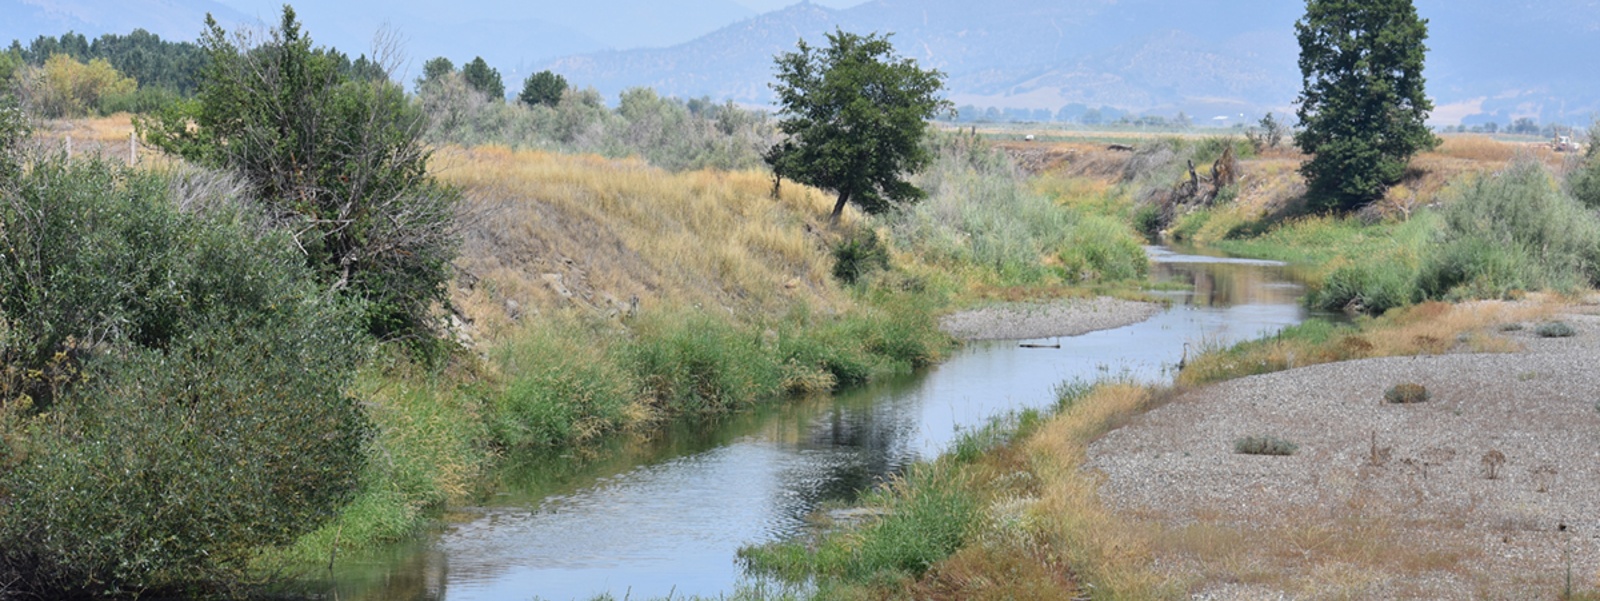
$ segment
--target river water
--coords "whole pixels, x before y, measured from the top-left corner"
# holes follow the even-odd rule
[[[1307,318],[1298,301],[1304,291],[1285,266],[1268,262],[1187,255],[1152,247],[1154,280],[1182,284],[1185,289],[1155,293],[1171,299],[1172,307],[1144,323],[1077,336],[1031,341],[1061,345],[1060,349],[1021,349],[1017,341],[972,343],[945,362],[912,375],[833,396],[772,405],[707,424],[703,421],[672,426],[646,436],[620,437],[581,455],[514,457],[499,473],[496,493],[480,506],[450,513],[437,533],[379,556],[343,559],[326,592],[339,599],[494,600],[522,599],[585,600],[604,594],[635,599],[717,595],[733,591],[742,577],[734,556],[739,547],[795,536],[805,528],[805,517],[825,501],[846,501],[915,462],[935,457],[962,432],[1019,409],[1049,407],[1061,382],[1121,375],[1151,382],[1167,382],[1186,344],[1228,343],[1259,337]]]

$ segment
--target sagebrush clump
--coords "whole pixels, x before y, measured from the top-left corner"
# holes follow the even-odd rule
[[[1387,402],[1395,404],[1409,404],[1427,402],[1430,397],[1429,393],[1423,385],[1414,383],[1402,383],[1389,387],[1384,394],[1384,398]]]
[[[1268,435],[1266,436],[1251,436],[1238,439],[1234,442],[1234,452],[1241,454],[1277,456],[1289,456],[1295,454],[1299,448],[1297,444],[1278,437]]]
[[[1541,324],[1536,328],[1535,333],[1539,336],[1545,338],[1561,338],[1574,336],[1578,333],[1572,326],[1564,322],[1558,321],[1554,321]]]

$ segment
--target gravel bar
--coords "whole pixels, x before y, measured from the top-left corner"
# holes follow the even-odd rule
[[[1110,297],[1097,297],[1086,299],[1071,299],[1051,302],[1005,303],[951,314],[941,319],[940,327],[952,336],[965,340],[1014,340],[1076,335],[1134,324],[1150,318],[1165,309],[1163,304],[1123,300]]]
[[[1104,475],[1101,496],[1110,508],[1180,530],[1198,523],[1263,532],[1280,542],[1314,525],[1347,532],[1355,524],[1383,524],[1391,547],[1402,547],[1404,557],[1459,556],[1449,567],[1341,566],[1338,578],[1325,578],[1329,560],[1316,539],[1302,543],[1304,558],[1260,557],[1245,562],[1259,575],[1241,590],[1238,572],[1212,561],[1168,557],[1174,578],[1200,578],[1190,589],[1195,598],[1555,599],[1569,572],[1578,591],[1595,587],[1600,579],[1600,317],[1571,315],[1561,318],[1579,331],[1575,338],[1539,338],[1528,330],[1506,333],[1524,346],[1523,352],[1384,358],[1318,365],[1236,380],[1188,391],[1092,444],[1086,468]],[[1246,436],[1276,436],[1298,444],[1298,453],[1285,457],[1235,454],[1233,441]],[[1405,381],[1425,385],[1432,397],[1427,402],[1401,405],[1383,402],[1386,388]]]

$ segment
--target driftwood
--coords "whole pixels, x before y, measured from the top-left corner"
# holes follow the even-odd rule
[[[1112,151],[1133,152],[1136,150],[1133,146],[1121,144],[1111,144],[1106,147],[1107,150]]]
[[[1043,344],[1023,343],[1018,345],[1020,348],[1039,349],[1060,349],[1061,347],[1060,343],[1054,344]]]
[[[1225,188],[1236,185],[1239,181],[1237,160],[1230,144],[1211,166],[1209,176],[1199,174],[1193,160],[1187,161],[1187,177],[1172,188],[1158,191],[1148,197],[1149,201],[1159,208],[1159,218],[1162,229],[1172,223],[1185,207],[1212,206]]]

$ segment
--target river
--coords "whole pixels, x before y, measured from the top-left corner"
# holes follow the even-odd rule
[[[1154,382],[1168,381],[1187,344],[1228,343],[1263,336],[1308,317],[1298,302],[1304,291],[1285,266],[1276,263],[1181,254],[1151,247],[1153,281],[1181,284],[1183,289],[1154,293],[1172,300],[1171,308],[1139,324],[1076,336],[1032,341],[1060,345],[1060,349],[1020,348],[1017,341],[971,343],[943,363],[908,376],[832,396],[772,405],[707,423],[703,421],[673,425],[645,436],[620,437],[580,454],[513,457],[500,471],[495,492],[485,504],[449,513],[437,532],[378,556],[344,559],[323,592],[340,599],[489,600],[527,599],[586,600],[603,594],[634,599],[717,595],[732,591],[742,577],[734,555],[741,546],[786,538],[803,531],[806,516],[826,501],[845,501],[916,462],[937,456],[964,430],[982,426],[995,417],[1022,409],[1050,407],[1061,382],[1123,376]]]

